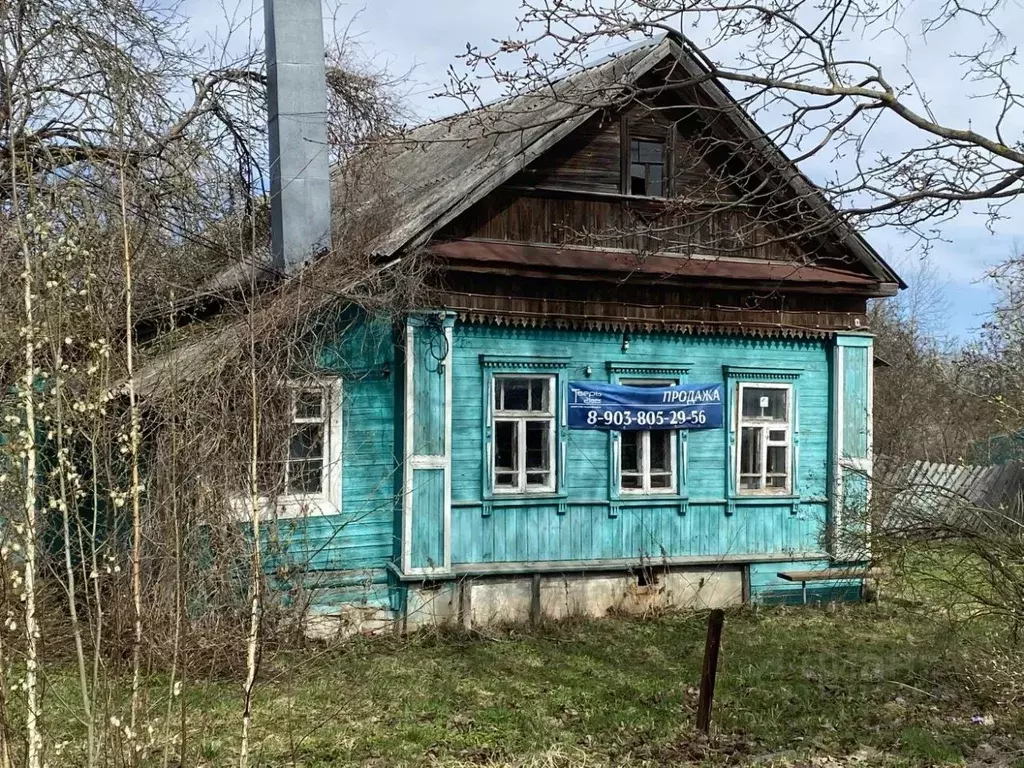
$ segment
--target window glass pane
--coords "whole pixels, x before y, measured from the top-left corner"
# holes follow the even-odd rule
[[[494,431],[494,465],[496,472],[500,470],[507,470],[514,471],[518,469],[518,436],[517,423],[512,421],[496,421]]]
[[[323,459],[313,459],[311,460],[289,461],[288,474],[289,474],[288,493],[318,493],[322,491]]]
[[[747,418],[770,419],[782,421],[787,420],[787,408],[788,390],[753,387],[744,387],[742,399],[742,417]]]
[[[322,414],[323,392],[318,389],[310,389],[295,392],[295,418],[303,419],[308,418],[321,418]]]
[[[652,473],[650,480],[650,487],[653,489],[662,489],[671,488],[672,484],[672,479],[670,474],[658,474]]]
[[[527,486],[548,486],[550,485],[549,481],[550,473],[546,472],[527,472]]]
[[[788,449],[784,446],[769,446],[767,452],[767,474],[780,474],[785,475],[787,472]]]
[[[770,430],[768,438],[769,442],[785,442],[786,440],[787,434],[786,430]]]
[[[323,458],[323,425],[319,423],[295,425],[289,445],[289,459],[302,459]]]
[[[632,140],[630,144],[630,158],[632,163],[640,163],[640,142],[636,140]]]
[[[647,190],[645,166],[634,164],[631,169],[630,193],[634,195],[647,195]]]
[[[549,427],[552,422],[546,421],[527,421],[525,426],[526,430],[526,470],[550,470]]]
[[[785,489],[787,486],[787,477],[784,475],[779,475],[771,476],[771,475],[767,477],[767,488]]]
[[[529,387],[530,381],[525,379],[502,379],[501,382],[504,394],[502,410],[509,411],[527,411],[529,402]]]
[[[671,446],[672,432],[666,430],[664,431],[653,431],[649,433],[650,447],[650,469],[652,473],[659,472],[668,472],[671,468]]]
[[[757,490],[761,488],[761,480],[760,476],[741,476],[740,485],[741,489],[746,490]]]
[[[638,156],[639,162],[660,165],[664,163],[664,144],[661,142],[641,140],[637,142],[638,146]]]
[[[516,473],[511,473],[499,472],[495,474],[495,486],[507,488],[510,487],[516,487],[517,483],[517,477]]]
[[[532,379],[530,382],[530,410],[538,412],[548,412],[548,381],[545,379]]]
[[[648,165],[648,195],[655,196],[664,196],[664,186],[661,165]]]
[[[621,478],[621,488],[631,490],[637,490],[642,488],[642,477],[638,474],[626,474],[624,473]]]
[[[640,432],[632,431],[621,432],[620,440],[621,460],[621,470],[623,473],[632,472],[638,472],[640,468],[639,452],[640,444]]]
[[[755,427],[744,427],[741,433],[740,460],[740,474],[761,474],[761,447],[762,429]]]

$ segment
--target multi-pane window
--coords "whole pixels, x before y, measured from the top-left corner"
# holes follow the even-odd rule
[[[665,168],[666,147],[664,142],[646,139],[631,139],[630,144],[630,194],[635,195],[661,197],[665,196],[666,189]]]
[[[493,489],[499,493],[520,493],[553,492],[555,488],[555,433],[554,376],[496,376],[493,381],[493,413],[492,420],[493,460]]]
[[[327,457],[328,421],[330,408],[328,396],[329,388],[296,386],[291,391],[290,432],[288,440],[284,482],[286,494],[318,494],[324,492],[324,481]]]
[[[620,490],[625,493],[670,493],[676,490],[675,450],[676,430],[639,430],[621,432],[619,439],[620,463]],[[622,380],[623,385],[640,387],[665,387],[675,385],[676,381]]]
[[[738,429],[739,433],[738,482],[739,492],[743,494],[785,494],[791,492],[791,437],[792,391],[789,386],[775,386],[760,384],[739,384],[739,405]]]

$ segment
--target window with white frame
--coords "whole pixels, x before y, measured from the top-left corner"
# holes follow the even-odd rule
[[[556,490],[555,447],[556,443],[555,418],[554,376],[499,375],[493,378],[492,441],[492,474],[493,488],[496,493],[531,493],[552,492]]]
[[[313,495],[325,493],[330,455],[328,448],[330,439],[331,386],[326,384],[314,384],[298,383],[290,387],[290,418],[284,465],[284,493],[292,495]]]
[[[737,484],[740,494],[759,495],[788,494],[792,489],[791,456],[792,386],[742,382],[738,387],[738,421],[737,428],[739,439]]]
[[[639,430],[621,432],[619,438],[619,459],[620,491],[629,494],[660,493],[671,493],[676,491],[676,430]],[[678,382],[671,380],[625,379],[619,383],[627,386],[646,387],[661,387],[674,386]]]

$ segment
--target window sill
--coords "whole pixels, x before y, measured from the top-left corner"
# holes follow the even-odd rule
[[[453,505],[488,504],[494,507],[517,507],[554,502],[563,502],[569,498],[568,492],[558,492],[501,494],[485,495],[481,501],[465,502],[453,502]]]
[[[611,501],[621,506],[640,506],[652,503],[675,503],[687,501],[688,497],[680,495],[677,493],[663,493],[659,494],[651,493],[620,493],[620,495]]]
[[[340,514],[339,505],[325,496],[313,495],[305,496],[283,495],[276,498],[260,497],[257,502],[261,520],[280,520],[335,515]],[[231,500],[230,505],[231,519],[236,522],[249,522],[252,517],[252,503],[250,499],[238,497]]]
[[[791,494],[766,494],[762,495],[750,494],[737,494],[729,497],[728,501],[733,504],[738,505],[762,505],[775,503],[784,504],[789,504],[802,501],[802,496]]]

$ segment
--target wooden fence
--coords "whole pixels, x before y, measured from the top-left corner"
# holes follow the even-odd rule
[[[881,456],[876,462],[873,478],[874,498],[874,524],[890,531],[926,535],[936,533],[998,528],[1019,530],[1024,523],[1024,461],[992,466],[944,464],[919,461],[906,465]]]

